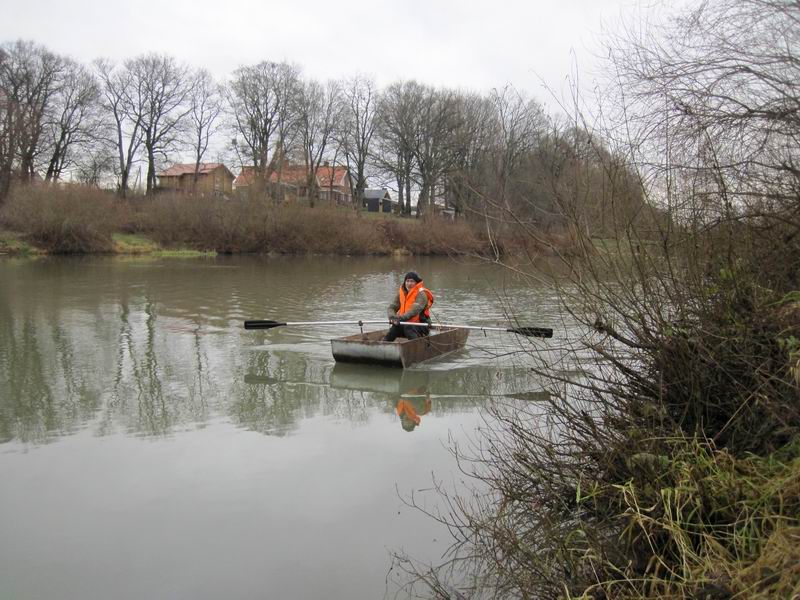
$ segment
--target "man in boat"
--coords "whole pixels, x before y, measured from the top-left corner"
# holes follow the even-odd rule
[[[415,322],[430,323],[430,308],[434,300],[433,294],[425,287],[421,278],[416,272],[410,271],[404,276],[404,280],[392,302],[388,305],[387,314],[391,326],[383,341],[393,342],[398,337],[403,337],[407,339],[412,339],[429,334],[429,328],[424,326],[400,325],[399,322]]]

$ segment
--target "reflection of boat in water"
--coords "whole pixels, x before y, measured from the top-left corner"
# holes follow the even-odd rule
[[[272,377],[262,375],[250,374],[245,374],[244,379],[245,384],[256,385],[274,385],[280,383],[280,380]]]
[[[405,368],[417,363],[423,362],[463,348],[469,333],[466,329],[444,328],[432,331],[429,335],[413,339],[398,338],[394,343],[381,341],[386,331],[367,332],[331,340],[333,356],[337,362],[361,363]]]
[[[513,391],[505,388],[504,382],[497,376],[497,372],[492,370],[468,369],[443,371],[435,370],[401,370],[393,368],[358,364],[336,363],[331,372],[329,385],[333,388],[394,395],[411,396],[426,395],[441,400],[449,399],[461,401],[469,399],[509,398],[526,401],[547,401],[551,394],[540,387],[523,391]]]
[[[412,390],[427,389],[430,383],[432,372],[411,370],[399,370],[395,368],[381,367],[371,367],[360,364],[337,363],[331,372],[330,385],[334,388],[399,395],[407,393]]]

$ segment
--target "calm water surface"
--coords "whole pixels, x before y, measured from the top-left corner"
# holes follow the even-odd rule
[[[178,260],[92,258],[86,259],[0,260],[0,599],[282,598],[371,599],[393,596],[390,550],[402,550],[423,560],[437,560],[450,542],[446,532],[401,500],[410,495],[433,507],[432,474],[456,488],[463,485],[447,443],[473,437],[490,397],[535,398],[539,386],[516,351],[542,342],[473,331],[464,352],[406,371],[334,364],[329,338],[358,332],[357,326],[290,328],[245,332],[243,319],[310,320],[384,319],[385,307],[405,271],[415,267],[438,296],[433,312],[438,321],[489,325],[504,321],[510,303],[523,323],[558,327],[555,301],[546,291],[527,288],[489,268],[441,259],[286,258]],[[422,413],[420,425],[407,432],[394,408],[403,399]]]

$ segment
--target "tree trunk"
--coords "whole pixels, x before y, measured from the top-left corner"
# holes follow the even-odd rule
[[[406,172],[404,176],[405,180],[406,190],[406,205],[403,211],[403,213],[409,216],[411,215],[411,177],[410,166],[406,168]]]
[[[146,195],[149,195],[154,192],[155,188],[155,164],[154,155],[151,149],[148,147],[148,166],[146,180]]]

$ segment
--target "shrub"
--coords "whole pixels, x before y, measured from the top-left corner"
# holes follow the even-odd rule
[[[227,253],[242,252],[271,252],[291,254],[317,253],[332,254],[385,254],[398,247],[406,247],[414,253],[437,254],[481,252],[485,245],[469,225],[462,223],[453,224],[437,219],[433,222],[424,220],[367,219],[348,209],[320,206],[312,208],[296,204],[276,204],[254,199],[227,199],[196,197],[184,195],[162,194],[137,202],[137,227],[165,246],[180,244]]]
[[[6,226],[23,234],[32,243],[52,253],[85,253],[110,251],[112,244],[111,236],[119,219],[119,207],[112,195],[96,188],[72,185],[61,188],[48,185],[17,187],[7,200],[0,217]]]
[[[649,218],[612,219],[597,231],[620,233],[607,243],[591,239],[594,224],[569,210],[568,189],[554,191],[575,250],[562,256],[569,281],[553,281],[570,335],[553,338],[559,352],[530,351],[527,365],[540,375],[551,396],[546,405],[495,404],[473,452],[454,450],[481,486],[472,497],[443,495],[444,507],[435,516],[448,524],[456,539],[447,561],[436,569],[401,559],[398,564],[411,575],[410,591],[451,598],[446,581],[454,579],[475,598],[687,599],[793,598],[800,594],[800,267],[800,172],[797,168],[798,106],[799,5],[769,0],[701,2],[657,32],[632,30],[620,46],[611,48],[614,82],[603,117],[621,116],[603,133],[617,142],[647,186]],[[598,188],[588,195],[599,207],[623,201],[611,190]],[[570,125],[576,130],[591,122],[582,115]]]
[[[212,250],[221,253],[349,254],[354,255],[387,254],[396,249],[406,249],[416,254],[444,255],[455,254],[487,254],[490,249],[489,243],[476,227],[465,221],[452,222],[435,217],[422,219],[366,218],[347,208],[319,206],[315,208],[294,204],[276,204],[259,199],[206,197],[166,192],[147,197],[118,198],[111,193],[88,187],[71,186],[67,187],[42,186],[18,189],[9,200],[2,213],[4,224],[25,234],[31,242],[51,252],[104,252],[112,249],[111,234],[115,232],[145,235],[164,247],[183,246],[202,251]]]

